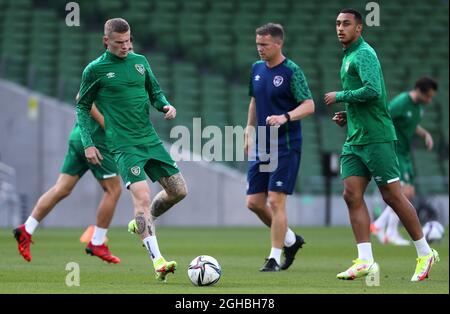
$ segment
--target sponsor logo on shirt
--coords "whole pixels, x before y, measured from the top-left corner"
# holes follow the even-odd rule
[[[283,77],[281,76],[275,76],[273,80],[273,83],[275,87],[278,87],[282,85],[283,81]]]
[[[144,75],[145,71],[145,69],[143,65],[141,64],[135,64],[135,67],[138,72],[142,75]]]
[[[110,72],[106,74],[107,78],[111,78],[115,77],[115,73],[114,72]]]
[[[259,81],[261,78],[261,76],[260,75],[256,75],[254,78],[255,81]]]
[[[139,166],[135,166],[130,169],[132,174],[136,176],[138,176],[141,172],[141,170]]]

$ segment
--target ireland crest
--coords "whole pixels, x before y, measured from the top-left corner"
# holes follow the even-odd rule
[[[275,76],[273,80],[273,83],[275,87],[278,87],[282,85],[283,81],[283,77],[281,76]]]
[[[141,171],[139,166],[135,166],[130,169],[133,175],[137,176],[139,175]]]
[[[143,65],[141,64],[135,64],[135,67],[138,72],[142,75],[144,75],[145,71],[145,69]]]

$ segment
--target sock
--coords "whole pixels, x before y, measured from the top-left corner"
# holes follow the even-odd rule
[[[95,226],[94,228],[94,232],[91,241],[92,245],[99,246],[97,245],[102,245],[104,242],[105,237],[108,230],[108,229],[97,227],[99,226]]]
[[[151,258],[153,262],[155,262],[161,257],[162,257],[160,252],[156,236],[149,236],[142,240],[145,246],[149,252]]]
[[[392,212],[389,216],[387,228],[386,233],[388,237],[394,237],[394,238],[399,236],[398,230],[398,226],[400,221],[398,216],[397,215],[393,210]]]
[[[374,224],[377,229],[384,229],[388,222],[389,217],[390,215],[393,211],[390,206],[387,206],[379,217],[375,220]]]
[[[424,236],[422,238],[416,241],[413,241],[416,248],[417,253],[418,257],[424,256],[429,254],[431,253],[431,249],[428,244]]]
[[[272,247],[271,250],[269,257],[269,259],[272,258],[274,258],[276,261],[278,265],[280,265],[282,249],[280,249]]]
[[[296,236],[294,232],[288,227],[287,230],[284,241],[284,245],[287,247],[289,247],[293,245],[296,241]]]
[[[26,221],[25,224],[25,228],[26,232],[27,232],[31,235],[33,234],[39,223],[39,221],[38,221],[30,215]]]
[[[371,243],[369,242],[365,242],[367,243],[361,243],[357,244],[358,254],[358,259],[360,259],[373,263],[374,259],[373,258]]]

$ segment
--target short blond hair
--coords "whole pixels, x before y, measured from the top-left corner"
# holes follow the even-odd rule
[[[130,27],[127,21],[121,18],[114,18],[106,21],[104,27],[104,33],[106,36],[110,36],[113,32],[121,33],[125,33],[130,30]]]

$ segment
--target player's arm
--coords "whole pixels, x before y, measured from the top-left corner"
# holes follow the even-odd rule
[[[381,73],[381,69],[379,65],[379,62],[375,54],[367,50],[361,50],[358,54],[353,62],[355,69],[358,74],[363,85],[361,88],[354,90],[347,90],[336,92],[330,92],[325,95],[325,103],[328,105],[339,102],[345,102],[350,104],[363,103],[378,98],[382,94]]]
[[[247,123],[247,125],[245,129],[244,138],[244,153],[247,154],[249,153],[249,149],[253,142],[253,138],[256,133],[256,102],[254,97],[251,97],[251,99],[249,105]]]
[[[90,112],[93,119],[105,130],[104,117],[100,112],[94,102],[92,106]]]
[[[163,93],[157,80],[151,69],[151,68],[147,60],[145,58],[145,66],[146,70],[145,73],[146,77],[145,82],[145,86],[148,93],[151,105],[161,112],[165,113],[165,119],[171,120],[176,117],[176,109],[168,101]]]
[[[300,120],[304,118],[313,114],[315,110],[315,105],[313,100],[312,95],[303,72],[300,68],[296,68],[291,78],[291,83],[290,88],[292,94],[299,105],[296,108],[281,115],[273,115],[266,118],[266,124],[273,126],[277,126],[277,127],[290,121]]]
[[[426,129],[419,125],[417,125],[415,132],[416,134],[424,139],[427,150],[432,150],[434,144],[433,139],[431,135]]]
[[[98,87],[98,80],[95,75],[94,70],[89,65],[83,72],[81,85],[77,102],[76,109],[77,120],[80,128],[80,133],[82,142],[85,149],[85,155],[88,161],[88,162],[99,165],[103,158],[95,146],[91,136],[90,121],[90,113],[92,105],[95,99]]]

